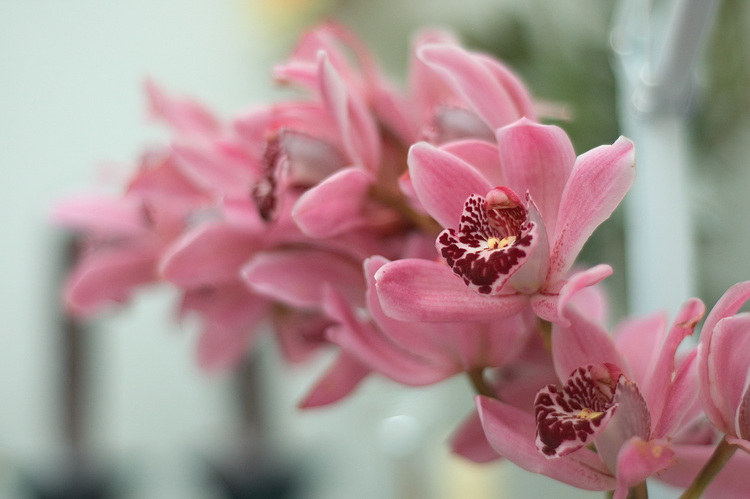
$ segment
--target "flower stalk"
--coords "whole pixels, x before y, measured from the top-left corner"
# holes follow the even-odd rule
[[[697,499],[701,497],[703,493],[712,481],[719,473],[737,450],[737,446],[729,443],[724,436],[709,459],[691,484],[680,497],[680,499]]]

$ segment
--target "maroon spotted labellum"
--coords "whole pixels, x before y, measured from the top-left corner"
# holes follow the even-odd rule
[[[535,402],[535,408],[537,427],[537,447],[546,457],[560,457],[570,453],[588,444],[602,432],[612,418],[618,406],[613,400],[622,372],[616,365],[606,363],[585,365],[575,370],[561,389],[555,385],[549,385],[538,393]]]
[[[498,187],[491,190],[485,197],[474,194],[466,200],[457,233],[454,229],[446,229],[439,234],[436,243],[436,247],[455,274],[462,278],[469,287],[480,294],[491,295],[502,294],[503,288],[508,281],[528,260],[539,239],[539,225],[530,219],[529,210],[512,190],[506,187]]]

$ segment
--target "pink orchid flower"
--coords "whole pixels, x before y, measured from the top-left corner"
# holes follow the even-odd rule
[[[561,129],[522,119],[497,131],[497,146],[479,141],[460,141],[440,148],[424,143],[414,144],[409,155],[409,178],[412,189],[422,206],[445,229],[438,237],[436,245],[447,265],[436,261],[409,259],[396,261],[384,266],[376,275],[379,296],[385,313],[400,320],[436,321],[485,320],[514,314],[530,305],[539,317],[552,322],[563,320],[560,312],[568,299],[575,291],[598,282],[612,272],[610,266],[600,265],[571,276],[567,275],[585,241],[597,226],[610,216],[633,182],[635,174],[633,143],[622,136],[611,146],[602,146],[576,157],[568,137]]]
[[[721,297],[708,316],[701,331],[698,362],[701,402],[708,418],[720,431],[726,434],[727,441],[750,452],[750,316],[746,313],[737,313],[750,296],[750,280],[733,286]]]
[[[629,488],[662,471],[680,459],[681,445],[677,436],[701,415],[696,390],[696,349],[676,358],[677,347],[692,331],[705,310],[701,302],[695,298],[687,302],[669,329],[660,315],[622,323],[613,341],[603,328],[570,307],[566,309],[570,326],[554,325],[552,333],[552,350],[555,367],[564,385],[548,385],[537,394],[535,416],[486,397],[478,397],[477,404],[488,439],[499,453],[525,469],[547,475],[580,488],[595,490],[615,489],[615,498],[625,498]],[[596,453],[588,448],[591,443],[596,446]]]
[[[180,235],[189,213],[197,207],[208,203],[208,197],[181,172],[173,157],[166,153],[153,153],[145,156],[125,195],[119,199],[91,196],[75,197],[59,203],[53,210],[52,217],[56,223],[75,229],[85,236],[83,253],[67,280],[64,292],[67,306],[74,314],[84,317],[89,316],[112,304],[126,301],[136,288],[158,280],[157,264],[162,250]]]

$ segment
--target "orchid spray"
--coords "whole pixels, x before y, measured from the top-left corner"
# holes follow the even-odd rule
[[[606,263],[584,268],[577,257],[587,239],[616,209],[635,180],[634,143],[625,137],[577,155],[565,131],[544,121],[523,82],[498,59],[465,49],[452,34],[435,30],[418,33],[412,47],[407,90],[399,90],[386,79],[363,43],[340,25],[325,24],[305,33],[289,60],[275,68],[277,82],[299,88],[299,98],[253,108],[224,121],[196,101],[171,97],[152,81],[145,86],[151,114],[173,130],[171,144],[143,156],[119,198],[81,197],[61,201],[53,212],[57,222],[81,232],[85,247],[64,291],[69,311],[83,318],[129,298],[140,286],[159,281],[175,287],[182,293],[179,314],[197,314],[203,327],[196,349],[198,362],[207,369],[230,368],[248,354],[261,331],[273,331],[286,361],[299,363],[320,347],[337,351],[331,366],[300,403],[305,408],[332,404],[348,396],[367,376],[383,376],[408,386],[431,385],[456,375],[467,375],[476,391],[476,409],[449,442],[455,453],[480,463],[505,458],[526,469],[587,490],[614,491],[614,498],[645,497],[647,477],[688,488],[685,497],[747,497],[750,488],[750,380],[750,321],[737,311],[750,295],[748,283],[731,288],[708,316],[699,343],[690,340],[705,311],[699,299],[688,300],[671,323],[661,314],[625,319],[609,333],[604,312],[606,299],[598,284],[613,271]],[[512,371],[528,373],[520,378],[505,375]]]

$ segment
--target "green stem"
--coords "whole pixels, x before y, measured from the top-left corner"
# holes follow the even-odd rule
[[[497,397],[486,382],[483,375],[483,368],[478,368],[467,372],[468,375],[477,394],[486,396],[492,398],[497,398]]]
[[[680,497],[680,499],[699,499],[707,487],[732,456],[737,449],[737,446],[728,443],[725,436],[719,443],[710,458],[698,474],[691,485],[685,491]]]

